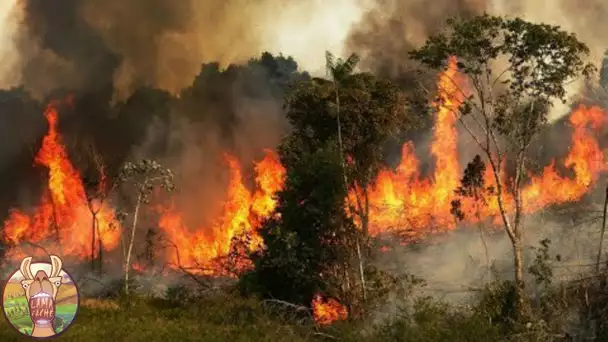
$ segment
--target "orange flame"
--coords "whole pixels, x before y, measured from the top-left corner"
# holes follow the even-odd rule
[[[453,229],[456,225],[450,211],[455,189],[459,184],[462,167],[458,162],[456,116],[455,109],[464,99],[467,86],[463,77],[458,73],[455,58],[450,58],[447,70],[441,74],[438,81],[440,91],[430,151],[436,164],[430,177],[422,178],[412,141],[403,144],[400,164],[394,169],[382,170],[373,184],[368,189],[370,234],[375,235],[387,232],[408,230],[412,235],[421,236],[425,228]],[[162,209],[159,225],[167,239],[176,246],[166,256],[174,266],[195,266],[207,274],[217,275],[222,273],[218,260],[230,253],[233,241],[243,233],[250,235],[248,248],[255,249],[262,244],[257,232],[264,219],[272,215],[277,204],[274,195],[282,189],[286,172],[275,152],[265,149],[265,157],[255,165],[255,190],[251,190],[246,186],[239,161],[233,156],[225,155],[230,177],[227,194],[221,212],[213,223],[204,227],[185,227],[179,208],[171,207]],[[84,187],[77,171],[70,162],[57,129],[57,102],[51,102],[44,112],[50,128],[34,161],[48,169],[48,190],[42,195],[39,206],[30,213],[12,210],[5,222],[4,237],[13,244],[29,241],[37,243],[55,237],[60,243],[55,245],[56,253],[82,257],[90,256],[91,214],[87,207]],[[559,160],[554,160],[538,175],[530,174],[522,195],[525,211],[530,213],[550,205],[579,200],[590,190],[599,176],[606,168],[606,161],[594,132],[605,124],[607,112],[599,107],[586,107],[581,105],[570,114],[569,121],[573,130],[571,147],[561,166],[571,171],[571,177],[560,174]],[[104,204],[98,215],[100,233],[104,249],[111,250],[117,247],[120,231],[111,227],[116,224],[113,210]],[[464,199],[463,206],[469,221],[490,219],[497,222],[499,212],[496,198],[490,198],[485,206],[477,206],[472,200]],[[484,176],[487,186],[497,184],[489,166]],[[508,212],[513,212],[513,199],[505,193],[505,205]],[[347,199],[352,204],[356,203],[355,196],[362,194],[359,189],[350,193]],[[499,178],[502,185],[510,183],[503,168]],[[315,301],[322,313],[321,296]],[[480,211],[479,218],[470,214],[474,209]],[[251,265],[239,264],[243,269]]]
[[[313,316],[317,324],[322,325],[328,325],[333,323],[339,320],[346,320],[348,317],[348,313],[346,308],[333,298],[325,299],[318,293],[313,299],[312,304]]]
[[[375,183],[368,190],[370,205],[369,219],[370,233],[377,234],[406,227],[428,227],[432,225],[449,226],[453,220],[450,213],[450,209],[453,191],[458,187],[460,179],[460,166],[458,161],[457,144],[457,132],[455,126],[457,118],[455,111],[464,99],[464,81],[457,71],[456,58],[451,58],[446,71],[439,76],[439,98],[437,115],[433,135],[433,142],[431,146],[431,152],[435,160],[435,172],[431,179],[421,179],[418,169],[419,163],[414,153],[414,145],[410,142],[403,144],[401,161],[396,170],[383,170],[378,176]],[[350,200],[352,204],[355,199],[356,193],[350,193]]]
[[[452,109],[464,99],[464,94],[456,89],[467,89],[463,79],[457,74],[456,59],[451,58],[447,70],[439,77],[440,105],[437,113],[431,150],[435,160],[435,169],[431,179],[421,179],[413,144],[409,142],[403,145],[401,161],[396,170],[383,170],[378,176],[373,186],[368,189],[370,204],[370,232],[374,234],[407,229],[411,235],[420,235],[422,229],[434,228],[442,230],[455,228],[456,223],[450,212],[451,202],[455,197],[453,191],[458,187],[462,169],[458,163],[456,122],[457,118]],[[598,107],[588,107],[581,105],[570,114],[569,121],[573,129],[572,144],[563,165],[574,173],[572,178],[560,175],[556,167],[556,161],[545,167],[541,175],[529,175],[529,180],[522,190],[523,207],[526,213],[532,213],[550,205],[580,200],[589,191],[601,172],[607,170],[604,155],[592,130],[601,128],[608,117],[606,111]],[[499,210],[497,198],[493,195],[485,206],[476,206],[472,199],[463,199],[463,206],[467,219],[471,221],[490,219],[498,222]],[[488,165],[484,178],[487,186],[497,185],[492,170]],[[514,209],[514,202],[510,193],[503,193],[506,210],[510,214]],[[500,171],[501,184],[506,189],[507,177],[504,168]],[[348,198],[353,203],[356,193],[352,192]],[[473,214],[473,208],[482,212]]]
[[[65,256],[77,256],[83,258],[90,255],[92,221],[93,217],[87,205],[87,200],[84,187],[79,174],[69,160],[67,152],[61,142],[61,138],[57,130],[58,118],[57,107],[60,102],[53,101],[47,107],[44,114],[49,126],[48,131],[43,139],[41,148],[35,158],[36,164],[46,167],[48,171],[48,189],[42,196],[40,205],[34,211],[31,216],[17,210],[11,211],[4,225],[4,238],[15,245],[25,241],[36,243],[42,242],[49,238],[54,237],[60,243],[46,249]],[[97,215],[97,225],[104,249],[111,250],[117,246],[120,234],[114,218],[114,212],[110,207],[103,205]]]
[[[233,239],[238,238],[240,234],[250,234],[252,239],[250,248],[255,248],[261,244],[261,240],[255,232],[261,225],[261,220],[269,215],[274,209],[276,202],[274,195],[282,186],[285,175],[285,168],[280,164],[277,154],[270,150],[265,150],[265,158],[255,165],[257,190],[253,194],[244,186],[240,163],[237,159],[229,155],[225,155],[225,159],[229,167],[230,175],[227,197],[224,203],[222,214],[216,222],[211,227],[192,230],[185,227],[181,219],[181,213],[174,210],[166,210],[161,217],[160,226],[175,246],[179,253],[172,253],[171,260],[174,265],[191,266],[195,265],[205,270],[204,273],[213,274],[222,273],[214,262],[229,253]]]

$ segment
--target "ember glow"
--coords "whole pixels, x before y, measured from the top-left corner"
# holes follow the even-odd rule
[[[313,316],[317,324],[322,325],[328,325],[340,320],[346,320],[348,317],[348,313],[346,308],[333,298],[325,299],[320,295],[316,295],[313,300],[312,304]]]

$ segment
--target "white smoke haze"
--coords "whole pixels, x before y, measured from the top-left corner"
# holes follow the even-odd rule
[[[5,89],[19,85],[20,78],[17,72],[19,63],[19,58],[16,43],[13,39],[17,31],[20,17],[20,13],[15,6],[16,0],[2,0],[0,3],[0,88]]]
[[[428,295],[456,304],[463,304],[469,301],[473,295],[487,284],[496,280],[513,279],[513,253],[511,241],[500,225],[481,224],[462,227],[449,233],[427,237],[420,247],[397,247],[392,251],[380,256],[378,263],[381,267],[397,274],[405,273],[422,278],[427,284],[415,292],[413,296]],[[555,283],[573,280],[590,273],[595,265],[599,244],[599,226],[602,220],[594,220],[590,223],[560,222],[535,215],[527,218],[524,222],[524,242],[526,253],[526,271],[532,264],[536,254],[535,248],[541,247],[540,241],[544,239],[550,240],[549,251],[550,258],[549,265],[552,269]],[[533,276],[528,274],[528,290],[534,297],[535,289]]]
[[[512,17],[520,17],[529,21],[561,26],[564,30],[575,33],[579,39],[588,45],[590,49],[590,62],[594,63],[599,69],[603,54],[608,45],[605,33],[608,29],[608,23],[605,19],[608,15],[608,3],[600,0],[587,1],[584,6],[571,0],[512,1],[505,0],[490,0],[489,12]],[[551,111],[550,120],[554,121],[569,113],[568,104],[555,103],[555,108]],[[569,100],[575,100],[583,86],[583,79],[567,85]]]

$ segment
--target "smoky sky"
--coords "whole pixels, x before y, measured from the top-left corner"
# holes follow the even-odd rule
[[[398,78],[411,72],[413,67],[406,54],[414,48],[420,47],[430,35],[438,33],[444,26],[447,19],[453,17],[459,17],[464,18],[483,13],[487,6],[486,1],[482,0],[440,0],[431,2],[422,0],[374,0],[368,11],[364,13],[360,21],[352,27],[348,38],[346,42],[347,50],[358,53],[362,58],[362,67],[379,73],[386,77]]]
[[[270,0],[253,3],[240,0],[221,1],[195,0],[172,1],[168,0],[68,0],[59,2],[40,0],[21,0],[17,11],[21,18],[15,37],[22,71],[21,82],[35,94],[45,94],[56,88],[94,88],[112,81],[118,98],[125,98],[139,86],[153,86],[175,93],[191,84],[204,62],[216,61],[222,63],[241,62],[260,54],[263,18]]]
[[[61,117],[61,128],[67,137],[91,136],[119,162],[134,150],[143,156],[148,149],[157,152],[163,141],[197,140],[184,151],[170,151],[179,166],[214,144],[214,151],[241,149],[243,158],[251,160],[261,148],[273,148],[285,131],[280,94],[252,96],[250,91],[268,88],[268,83],[248,76],[245,88],[239,69],[226,69],[219,80],[214,78],[220,71],[208,66],[203,71],[203,63],[218,62],[219,70],[231,63],[245,64],[249,59],[260,56],[273,25],[273,18],[280,14],[283,2],[275,0],[246,1],[172,0],[19,0],[15,15],[19,17],[13,39],[17,47],[19,84],[41,103],[58,93],[76,92],[76,110]],[[568,1],[541,1],[536,5],[522,1],[476,0],[352,0],[366,2],[363,16],[351,29],[345,41],[346,50],[362,56],[361,67],[397,81],[406,88],[411,84],[413,66],[406,56],[408,51],[421,45],[428,36],[439,31],[449,17],[467,17],[482,13],[518,15],[531,20],[559,24],[572,31],[598,51],[608,26],[604,20],[608,5],[598,0],[591,1],[585,6],[574,6]],[[26,148],[11,140],[0,151],[3,167],[19,151],[36,150],[35,142]],[[27,119],[15,120],[7,110],[0,117],[0,127],[10,127],[13,132],[23,129]],[[29,108],[26,118],[36,116],[36,129],[28,129],[28,141],[44,131],[42,115]],[[23,111],[16,105],[10,105],[11,113]],[[301,11],[312,11],[312,6]]]

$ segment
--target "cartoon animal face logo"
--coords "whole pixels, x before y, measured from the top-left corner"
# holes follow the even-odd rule
[[[21,264],[20,270],[24,278],[21,283],[28,304],[30,316],[33,322],[32,337],[48,337],[56,335],[54,324],[56,307],[55,306],[58,290],[62,283],[63,278],[60,274],[62,270],[62,261],[58,256],[50,255],[51,263],[51,271],[49,275],[43,270],[36,271],[36,274],[32,274],[31,267],[32,257],[24,258]]]

